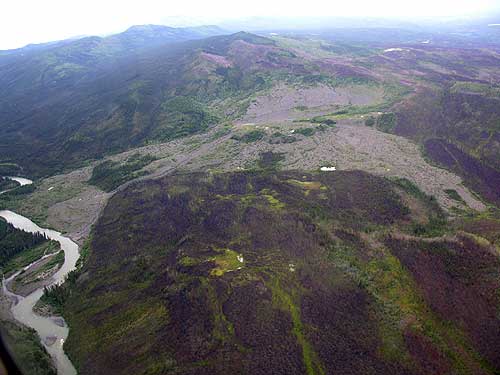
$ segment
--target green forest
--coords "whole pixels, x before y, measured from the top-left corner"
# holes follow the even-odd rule
[[[39,233],[32,234],[15,228],[14,226],[7,222],[2,218],[0,218],[0,268],[3,269],[7,262],[17,255],[26,250],[34,247],[48,241],[47,237],[43,234]]]

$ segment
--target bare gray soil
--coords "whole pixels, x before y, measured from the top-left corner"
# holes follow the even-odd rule
[[[267,151],[283,153],[285,159],[282,163],[282,169],[295,169],[318,170],[323,166],[334,166],[339,170],[353,170],[357,169],[380,175],[391,177],[404,177],[415,183],[421,190],[430,195],[434,195],[442,207],[449,210],[451,207],[464,208],[460,203],[450,199],[444,190],[453,189],[457,191],[470,208],[481,211],[486,208],[484,204],[476,198],[463,186],[460,178],[452,173],[428,164],[422,156],[417,145],[401,137],[384,133],[368,127],[345,120],[340,122],[335,129],[319,132],[310,137],[297,136],[301,141],[289,144],[271,144],[264,140],[249,144],[243,144],[235,141],[221,145],[209,155],[193,164],[190,169],[195,170],[210,167],[215,169],[232,170],[249,168],[259,157],[260,153]],[[283,133],[289,131],[294,126],[282,126],[279,130]],[[261,128],[270,133],[277,131],[276,127]]]
[[[363,115],[339,120],[335,128],[319,131],[308,137],[294,133],[298,128],[318,126],[316,124],[292,122],[293,118],[306,118],[315,113],[320,114],[339,106],[348,104],[365,105],[379,103],[383,98],[383,92],[369,86],[334,88],[324,86],[297,88],[282,85],[265,95],[258,98],[242,119],[230,129],[218,126],[205,133],[161,144],[149,145],[109,157],[106,160],[122,161],[136,153],[154,155],[157,159],[142,170],[147,173],[139,179],[160,177],[176,171],[203,171],[210,170],[223,171],[240,170],[254,167],[262,152],[269,151],[281,153],[285,156],[280,168],[292,169],[318,170],[324,166],[335,166],[337,170],[351,170],[358,169],[389,177],[404,177],[415,183],[425,193],[435,196],[441,206],[449,212],[453,207],[464,209],[485,210],[486,206],[464,187],[459,177],[447,171],[428,164],[421,154],[417,145],[404,138],[388,134],[363,125]],[[87,238],[91,228],[112,193],[105,193],[87,183],[94,165],[51,177],[40,182],[37,190],[20,205],[18,212],[29,217],[40,217],[42,224],[58,229],[80,244]],[[231,135],[244,133],[256,129],[263,131],[267,136],[255,143],[246,143],[231,139]],[[284,144],[271,144],[270,140],[274,132],[295,136],[297,142]],[[456,190],[468,206],[452,200],[445,192],[446,188]],[[129,182],[117,189],[124,188]]]
[[[52,257],[47,257],[34,264],[27,270],[16,277],[9,286],[10,290],[16,294],[23,296],[26,296],[30,294],[34,291],[51,283],[52,281],[51,276],[55,274],[60,267],[57,265],[43,272],[39,272],[44,266],[52,260]]]
[[[296,119],[315,116],[327,113],[340,106],[353,105],[362,106],[371,105],[379,103],[383,100],[383,90],[373,86],[354,86],[338,87],[334,88],[326,85],[318,85],[314,87],[310,87],[298,88],[281,84],[268,93],[258,96],[255,100],[249,107],[246,114],[238,123],[240,124],[251,123],[260,124],[274,122],[290,121]]]

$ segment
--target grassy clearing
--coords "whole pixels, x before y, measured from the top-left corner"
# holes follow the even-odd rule
[[[300,297],[296,295],[293,296],[286,292],[281,286],[279,278],[274,277],[268,284],[272,291],[273,303],[279,308],[289,313],[292,319],[293,326],[292,331],[296,338],[302,350],[303,362],[306,368],[307,375],[325,375],[325,372],[316,352],[307,339],[305,333],[305,328],[301,319],[301,312],[300,307],[296,301]]]
[[[14,283],[15,288],[21,285],[26,285],[31,283],[40,281],[46,278],[48,273],[55,272],[64,262],[65,256],[64,251],[60,250],[54,255],[50,259],[50,260],[34,272],[22,272],[15,278]]]
[[[297,186],[304,190],[304,195],[307,196],[312,192],[310,191],[325,191],[329,189],[318,181],[303,181],[292,179],[291,179],[287,181],[287,182],[295,186]]]
[[[303,181],[292,179],[291,179],[286,182],[292,183],[290,184],[295,185],[307,190],[326,190],[327,188],[318,181]]]
[[[267,189],[262,189],[259,193],[259,195],[265,198],[271,207],[278,210],[282,209],[287,205],[281,201],[277,198],[278,193],[276,191],[269,189],[265,188]]]
[[[469,92],[476,93],[496,97],[500,96],[500,87],[476,82],[456,82],[451,88],[450,90],[452,93]]]
[[[2,272],[7,276],[12,273],[26,266],[40,258],[44,255],[54,253],[60,249],[59,243],[55,241],[49,241],[47,242],[32,248],[30,248],[20,253],[7,262],[3,267]]]
[[[210,271],[210,275],[219,277],[223,275],[228,272],[234,271],[244,266],[244,260],[242,255],[237,253],[233,250],[225,248],[227,249],[215,249],[221,254],[216,256],[209,259],[211,261],[215,263],[216,267]]]

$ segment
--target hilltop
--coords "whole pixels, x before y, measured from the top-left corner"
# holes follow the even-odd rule
[[[90,256],[62,309],[71,329],[66,348],[81,374],[161,373],[200,374],[250,373],[327,374],[369,373],[412,374],[494,373],[500,364],[496,347],[500,346],[496,309],[500,259],[489,243],[467,234],[453,234],[437,239],[421,238],[413,233],[437,234],[449,231],[444,223],[437,225],[443,212],[428,198],[401,182],[396,183],[361,172],[309,173],[300,171],[278,173],[265,169],[261,171],[220,174],[182,174],[133,185],[112,197],[95,227],[89,247]]]

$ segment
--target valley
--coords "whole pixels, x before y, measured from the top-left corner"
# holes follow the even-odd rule
[[[459,177],[426,162],[416,146],[402,138],[377,131],[361,124],[347,123],[309,137],[301,136],[299,141],[289,144],[272,144],[266,138],[246,145],[231,139],[232,134],[241,132],[240,126],[222,137],[211,141],[212,134],[217,133],[218,129],[205,135],[188,138],[182,142],[175,142],[139,148],[133,151],[112,156],[110,160],[122,162],[135,153],[153,156],[157,159],[143,168],[144,174],[138,179],[149,179],[183,171],[224,171],[253,169],[262,153],[271,151],[285,155],[280,163],[281,169],[298,170],[316,170],[325,165],[335,165],[337,170],[362,170],[382,176],[405,178],[410,180],[426,193],[436,197],[441,206],[453,213],[452,209],[464,210],[471,209],[482,211],[486,210],[486,205],[464,187]],[[91,168],[87,167],[66,174],[58,175],[40,181],[38,189],[25,199],[8,206],[31,218],[40,218],[41,223],[64,231],[81,244],[88,235],[92,224],[106,203],[111,193],[103,192],[88,183],[91,176]],[[275,132],[289,133],[298,126],[281,125],[262,129],[270,140]],[[460,200],[450,199],[445,190],[453,190],[459,193]]]
[[[218,28],[173,31],[149,25],[104,38],[88,37],[43,48],[38,52],[0,54],[0,105],[0,176],[24,176],[0,180],[0,215],[22,230],[44,233],[61,244],[65,258],[54,263],[56,251],[29,246],[2,271],[5,275],[0,314],[11,336],[21,335],[23,324],[34,328],[44,345],[37,348],[60,374],[255,374],[276,373],[299,374],[496,374],[500,368],[499,345],[500,273],[500,47],[486,44],[479,48],[444,43],[396,42],[390,32],[376,42],[341,42],[329,34],[256,35],[244,32],[224,35]],[[10,272],[26,267],[22,283]]]

